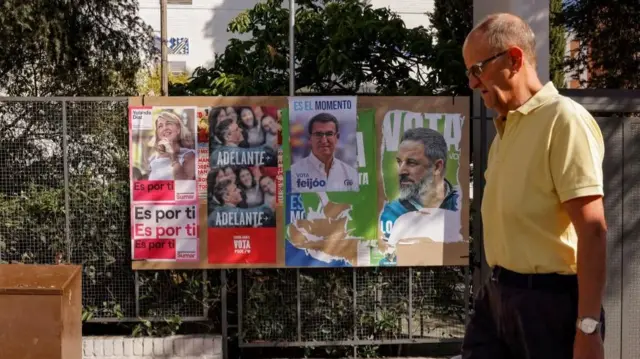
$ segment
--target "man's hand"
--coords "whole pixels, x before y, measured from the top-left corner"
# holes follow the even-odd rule
[[[573,359],[604,359],[604,351],[603,342],[601,336],[599,332],[592,334],[588,335],[584,333],[577,329],[574,344],[574,348]]]

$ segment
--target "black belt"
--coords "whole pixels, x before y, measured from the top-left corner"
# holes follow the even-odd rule
[[[506,286],[527,289],[539,289],[546,290],[573,291],[577,290],[578,283],[576,275],[564,275],[555,273],[543,274],[521,274],[498,266],[492,268],[491,280]]]

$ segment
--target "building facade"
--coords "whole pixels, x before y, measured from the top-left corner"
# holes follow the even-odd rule
[[[230,38],[239,36],[226,31],[227,26],[230,21],[242,12],[255,6],[261,0],[167,0],[168,5],[167,18],[167,32],[169,53],[168,57],[169,67],[172,72],[190,72],[199,66],[207,67],[213,65],[214,55],[223,52]],[[433,11],[433,0],[370,0],[371,5],[375,7],[387,7],[399,14],[409,28],[420,26],[429,27],[429,22],[427,13]],[[160,42],[160,0],[139,0],[140,9],[139,13],[141,18],[155,30],[158,47]],[[288,0],[283,0],[283,6],[288,6]]]

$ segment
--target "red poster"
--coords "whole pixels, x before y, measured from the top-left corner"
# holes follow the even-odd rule
[[[281,167],[279,135],[281,131],[280,112],[274,107],[250,106],[227,106],[208,109],[209,148],[209,169],[207,183],[208,262],[214,264],[276,264],[276,206],[278,195],[277,187],[279,171]]]
[[[208,228],[208,255],[209,263],[214,264],[243,264],[247,263],[256,264],[274,264],[276,261],[276,237],[275,228]]]

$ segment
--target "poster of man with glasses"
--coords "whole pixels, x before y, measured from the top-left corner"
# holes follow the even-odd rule
[[[291,164],[289,176],[287,183],[290,192],[296,193],[313,192],[342,192],[359,190],[359,180],[357,168],[357,96],[332,96],[330,97],[290,97],[289,102]]]

